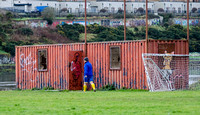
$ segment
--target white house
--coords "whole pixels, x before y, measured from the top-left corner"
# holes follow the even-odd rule
[[[12,9],[17,10],[24,12],[28,12],[35,11],[37,6],[46,6],[53,7],[57,13],[61,11],[63,8],[67,8],[70,13],[83,13],[85,8],[84,1],[80,1],[80,0],[71,2],[73,1],[67,2],[68,1],[62,2],[64,1],[60,2],[55,0],[0,0],[0,8]],[[186,8],[187,8],[186,2],[159,2],[155,1],[154,3],[153,1],[148,3],[148,11],[154,12],[156,13],[160,11],[167,12],[179,13],[183,13],[186,12]],[[124,2],[120,2],[100,1],[88,1],[87,4],[87,12],[97,13],[102,9],[106,9],[107,12],[111,13],[115,13],[120,9],[124,10]],[[126,11],[129,13],[135,13],[139,8],[141,9],[142,8],[145,12],[146,10],[146,5],[144,1],[142,2],[133,2],[131,1],[126,3]],[[196,8],[198,10],[200,10],[200,3],[196,2],[191,2],[190,5],[190,11],[194,8]]]
[[[0,8],[2,8],[9,9],[13,7],[13,0],[0,0]]]

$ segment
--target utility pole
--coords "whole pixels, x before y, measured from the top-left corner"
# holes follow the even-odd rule
[[[87,57],[87,22],[86,24],[87,18],[87,7],[86,9],[87,5],[87,0],[85,0],[85,57]]]
[[[124,0],[124,42],[126,39],[126,0]]]
[[[146,53],[148,53],[148,0],[146,0]]]

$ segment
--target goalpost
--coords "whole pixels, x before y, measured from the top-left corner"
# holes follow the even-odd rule
[[[177,90],[188,89],[189,84],[189,55],[170,54],[157,54],[147,53],[143,53],[142,56],[144,64],[149,90],[153,92],[156,91],[168,91]]]

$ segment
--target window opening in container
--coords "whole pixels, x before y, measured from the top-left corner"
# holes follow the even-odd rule
[[[38,51],[38,71],[47,71],[47,49],[41,49],[39,50]]]
[[[110,69],[121,69],[121,51],[120,46],[111,46],[110,49]]]

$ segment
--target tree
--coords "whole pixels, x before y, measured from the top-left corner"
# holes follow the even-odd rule
[[[162,36],[159,34],[163,33],[161,32],[157,29],[156,28],[152,28],[150,27],[148,31],[149,37],[154,39],[158,39]]]
[[[71,14],[68,14],[67,17],[67,19],[75,19],[75,16]]]
[[[0,21],[3,21],[3,17],[4,17],[1,13],[0,15]]]
[[[33,33],[32,29],[28,28],[19,28],[18,31],[19,34],[28,36],[33,35]]]
[[[164,9],[163,8],[159,8],[157,11],[159,12],[157,13],[163,13],[164,11]]]
[[[80,33],[84,33],[85,29],[83,25],[75,23],[75,24],[72,25],[74,30],[76,30]]]
[[[144,13],[144,9],[140,7],[140,8],[137,9],[137,12],[140,13]]]
[[[5,41],[6,37],[7,37],[6,33],[5,33],[3,28],[1,24],[0,25],[0,41]]]
[[[106,13],[108,11],[106,9],[102,9],[101,8],[100,13]]]
[[[90,33],[97,34],[105,30],[106,28],[106,27],[99,25],[95,23],[95,24],[88,25],[87,27],[87,31]]]
[[[63,8],[62,10],[61,8],[61,12],[68,12],[68,9],[67,8]]]
[[[165,22],[163,26],[166,28],[168,28],[169,27],[169,23]]]
[[[197,12],[197,8],[193,7],[195,8],[192,8],[192,13],[193,13]]]
[[[183,26],[176,24],[178,25],[173,25],[169,27],[168,28],[166,32],[166,38],[173,39],[179,39],[186,38],[187,37],[186,33],[186,29],[184,28],[183,27]]]
[[[70,24],[66,24],[62,25],[59,25],[55,28],[57,28],[59,33],[60,33],[64,36],[65,36],[71,40],[76,41],[76,42],[79,41],[80,32],[83,32],[84,30],[84,26],[83,26],[79,24],[69,25]],[[79,28],[78,30],[77,32],[77,28]]]
[[[6,12],[5,17],[6,17],[6,21],[11,21],[11,18],[13,18],[13,14],[10,12]]]
[[[55,13],[54,8],[48,7],[47,7],[40,13],[42,14],[42,18],[47,21],[48,25],[51,25],[52,24],[54,19],[55,19]]]
[[[174,17],[173,16],[171,13],[165,13],[163,14],[164,13],[158,15],[164,16],[163,17],[163,23],[168,22],[169,22],[169,19]]]
[[[117,13],[118,13],[122,14],[123,12],[124,11],[120,8],[119,8]]]

